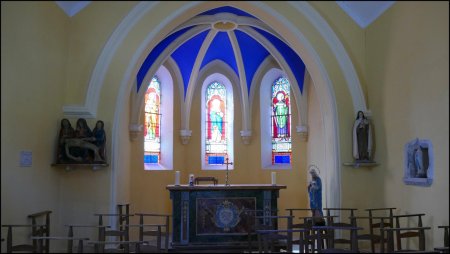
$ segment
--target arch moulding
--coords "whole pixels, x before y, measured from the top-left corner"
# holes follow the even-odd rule
[[[277,30],[282,23],[284,29],[293,35],[296,41],[287,41],[296,52],[305,57],[305,63],[316,88],[319,100],[324,126],[324,133],[326,142],[324,154],[328,171],[325,182],[328,207],[341,207],[340,186],[340,178],[339,127],[336,100],[332,82],[329,77],[328,73],[315,49],[299,28],[285,18],[283,14],[276,11],[263,2],[233,2],[233,6],[252,14],[255,9],[269,17],[264,23]],[[138,24],[142,17],[151,12],[156,12],[163,3],[147,2],[140,2],[122,21],[115,30],[103,49],[94,69],[87,92],[88,97],[84,106],[66,106],[63,113],[75,116],[95,115],[99,101],[103,81],[113,57],[121,48],[128,45],[121,45],[125,38],[134,26]],[[143,54],[147,54],[146,47],[162,31],[164,27],[174,22],[185,13],[201,12],[206,10],[224,5],[217,2],[184,2],[181,8],[172,7],[172,12],[149,33],[134,53],[129,63],[125,66],[125,73],[121,81],[114,116],[112,134],[113,139],[124,132],[120,124],[123,110],[126,106],[126,102],[135,79],[135,71]],[[330,46],[332,54],[338,60],[339,68],[343,73],[351,95],[355,112],[360,109],[365,110],[365,102],[355,70],[346,51],[335,34],[323,18],[307,3],[289,3],[317,29],[323,38]],[[121,146],[119,140],[112,140],[111,173],[111,184],[110,207],[113,212],[115,208],[117,189],[117,171],[121,170],[118,164],[119,150]],[[304,12],[309,9],[309,13]]]

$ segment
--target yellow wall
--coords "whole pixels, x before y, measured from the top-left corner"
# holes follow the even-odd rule
[[[66,67],[68,46],[68,18],[53,2],[1,2],[1,55],[2,60],[1,93],[1,224],[26,224],[31,222],[27,220],[27,215],[45,210],[52,210],[51,219],[52,224],[51,232],[61,232],[60,195],[60,185],[61,169],[57,169],[50,166],[55,157],[55,149],[62,113],[63,100],[62,96],[65,88]],[[32,167],[20,167],[20,152],[25,150],[32,152]],[[18,236],[16,244],[27,237],[29,231],[22,229],[17,229]],[[6,238],[6,231],[2,227],[2,238]],[[2,250],[6,244],[2,244]]]
[[[340,8],[335,1],[311,1],[310,3],[316,10],[326,21],[332,29],[343,45],[343,46],[351,59],[356,71],[366,98],[367,98],[367,94],[365,76],[365,67],[366,69],[365,60],[365,30],[360,28],[353,19]],[[370,105],[367,106],[370,110]]]
[[[69,51],[67,61],[67,84],[64,96],[66,105],[79,105],[84,103],[89,83],[96,63],[103,48],[114,30],[135,4],[133,1],[98,1],[91,4],[69,19]]]
[[[433,244],[426,247],[430,248],[443,245],[443,229],[437,229],[437,225],[449,225],[449,219],[449,107],[449,2],[398,2],[366,30],[367,46],[368,97],[373,111],[378,161],[381,165],[373,169],[373,174],[380,178],[378,192],[386,207],[397,207],[399,213],[426,213],[424,224],[434,229],[427,235]],[[434,152],[434,181],[430,187],[421,187],[404,184],[402,180],[403,174],[404,144],[416,138],[431,140]]]
[[[105,121],[109,157],[116,166],[115,172],[111,166],[95,172],[88,168],[67,172],[63,169],[49,167],[54,160],[55,144],[64,105],[83,105],[90,79],[101,52],[117,26],[136,4],[135,2],[93,2],[74,17],[68,18],[54,2],[2,2],[2,168],[1,223],[26,223],[25,215],[44,209],[52,209],[52,232],[65,234],[64,224],[97,223],[93,213],[108,211],[113,202],[131,202],[133,211],[170,212],[171,206],[166,185],[174,182],[174,171],[144,171],[142,164],[142,140],[130,142],[128,129],[131,91],[135,80],[123,80],[132,57],[139,45],[158,25],[160,21],[187,2],[163,2],[153,8],[131,29],[114,54],[102,85],[96,119],[87,119],[91,127],[97,119]],[[376,144],[375,159],[381,166],[370,168],[341,167],[341,186],[342,206],[363,208],[387,206],[397,207],[400,212],[426,212],[427,216],[424,224],[435,228],[448,222],[448,3],[397,2],[373,24],[364,30],[357,27],[335,3],[315,2],[311,5],[321,14],[334,30],[352,60],[366,96],[367,107],[372,110]],[[355,116],[350,94],[341,69],[328,44],[312,24],[286,2],[266,2],[265,4],[277,11],[301,30],[313,46],[332,82],[337,106],[341,162],[351,161],[351,129]],[[278,171],[277,182],[288,185],[288,189],[280,191],[280,208],[306,206],[307,164],[320,158],[321,146],[303,143],[296,134],[293,138],[293,170]],[[222,184],[225,180],[224,172],[200,171],[200,103],[194,103],[191,112],[192,137],[188,145],[182,145],[178,137],[180,123],[179,90],[174,88],[174,159],[174,170],[181,170],[181,182],[186,182],[188,174],[216,176]],[[260,169],[259,108],[254,106],[252,114],[252,143],[244,146],[239,135],[241,123],[240,113],[235,115],[235,168],[230,174],[231,183],[270,183],[270,172]],[[435,181],[430,188],[403,185],[403,145],[415,137],[430,139],[433,143],[435,163]],[[285,26],[247,2],[234,2],[236,6],[246,8],[275,29],[309,61],[309,56],[302,54],[304,49]],[[131,72],[136,73],[146,55],[166,33],[191,16],[219,4],[216,2],[207,2],[181,15],[161,30],[152,41]],[[323,120],[316,89],[310,89],[309,126],[319,126],[311,131],[309,141],[320,140],[320,126]],[[19,168],[19,152],[30,149],[33,153],[33,167]],[[434,228],[430,241],[440,246],[441,232]],[[117,186],[117,193],[111,193],[111,185]],[[121,97],[119,93],[125,93],[125,100],[118,103]],[[235,111],[240,112],[240,104],[235,102]],[[114,126],[115,116],[122,120]],[[259,106],[257,91],[254,104]],[[257,166],[245,158],[253,158]],[[311,80],[316,86],[321,80]],[[127,82],[127,88],[123,89],[122,82]],[[96,233],[85,231],[94,237]]]

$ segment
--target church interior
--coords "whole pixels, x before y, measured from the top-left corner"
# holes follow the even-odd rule
[[[434,253],[449,253],[449,2],[429,1],[404,2],[400,1],[349,2],[345,1],[158,1],[1,1],[1,252],[25,251],[38,252],[103,252],[110,248],[126,252],[318,252],[339,250],[343,252],[387,252],[411,250]]]

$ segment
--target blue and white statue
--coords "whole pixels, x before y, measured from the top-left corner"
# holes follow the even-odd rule
[[[312,209],[313,215],[314,216],[323,216],[322,207],[322,184],[321,179],[314,168],[313,168],[309,170],[310,175],[311,174],[312,178],[308,186],[308,190],[310,202],[310,208]]]

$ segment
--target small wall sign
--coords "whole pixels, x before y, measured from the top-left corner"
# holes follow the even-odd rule
[[[31,167],[32,165],[32,151],[21,151],[20,154],[20,167]]]

